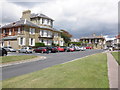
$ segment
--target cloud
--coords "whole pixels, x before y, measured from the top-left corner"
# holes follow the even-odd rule
[[[35,7],[33,6],[39,5],[45,2],[13,2],[13,4],[14,4],[25,7],[30,8]]]
[[[2,12],[1,10],[2,14],[1,12],[2,18],[2,24],[4,25],[5,24],[19,20],[22,14],[21,13],[22,10],[24,10],[24,8],[13,4],[14,3],[2,2]]]
[[[21,12],[24,10],[29,9],[34,13],[42,13],[54,19],[55,20],[54,25],[55,28],[59,29],[63,29],[67,30],[76,37],[87,36],[91,35],[92,33],[96,33],[99,35],[103,34],[107,35],[108,34],[110,35],[117,34],[118,14],[118,0],[33,0],[25,1],[21,0],[18,2],[13,1],[15,0],[6,0],[7,3],[4,4],[3,9],[3,22],[6,23],[14,20],[18,20],[21,16]],[[11,10],[13,11],[11,14]],[[11,3],[8,3],[9,2]]]

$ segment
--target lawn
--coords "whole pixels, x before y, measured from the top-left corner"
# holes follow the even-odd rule
[[[120,54],[120,52],[112,52],[112,54],[117,61],[120,66],[120,58],[119,60],[120,56],[119,58]]]
[[[37,57],[37,56],[30,55],[32,56],[28,55],[23,55],[19,56],[8,56],[0,57],[0,62],[3,63],[13,62],[18,61],[29,59]]]
[[[3,88],[109,88],[109,84],[107,72],[107,59],[106,54],[96,54],[98,55],[94,55],[87,57],[74,61],[63,64],[56,65],[39,71],[24,75],[8,79],[3,81]]]

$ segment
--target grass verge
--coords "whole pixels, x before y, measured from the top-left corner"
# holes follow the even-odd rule
[[[22,55],[20,56],[8,56],[0,57],[0,62],[2,63],[6,63],[18,61],[30,59],[37,57],[38,56],[28,55]]]
[[[94,55],[84,58],[74,61],[63,64],[53,66],[39,71],[24,75],[8,79],[3,81],[3,88],[109,88],[109,85],[107,71],[107,59],[106,54],[98,54]]]
[[[112,54],[120,66],[120,58],[119,55],[120,57],[120,52],[112,52]]]

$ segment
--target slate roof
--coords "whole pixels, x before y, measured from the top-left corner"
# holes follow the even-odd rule
[[[8,36],[4,38],[2,39],[4,40],[16,40],[17,38],[17,36]]]
[[[54,19],[50,18],[47,16],[43,14],[37,13],[39,14],[32,13],[30,17],[31,18],[40,17],[52,20]]]
[[[25,19],[20,19],[20,20],[6,25],[2,26],[2,28],[9,28],[18,26],[25,25],[36,27],[40,27],[39,26]]]
[[[40,26],[33,23],[32,22],[25,19],[20,19],[20,20],[6,25],[2,26],[2,28],[8,28],[15,27],[19,26],[24,25],[35,27],[41,28],[48,29],[60,32],[54,28],[49,27],[45,26]]]

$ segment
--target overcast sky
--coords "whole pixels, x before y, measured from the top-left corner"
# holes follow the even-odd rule
[[[0,10],[2,17],[2,23],[0,23],[2,25],[15,21],[19,20],[22,14],[22,11],[30,9],[32,12],[33,13],[42,13],[46,15],[55,20],[54,23],[54,27],[59,30],[60,29],[64,29],[70,32],[74,37],[75,38],[77,38],[85,36],[89,36],[94,33],[95,33],[98,35],[108,35],[113,36],[117,35],[118,31],[118,1],[120,0],[31,0],[24,2],[26,0],[19,0],[19,2],[16,2],[16,0],[2,0],[0,4]]]

